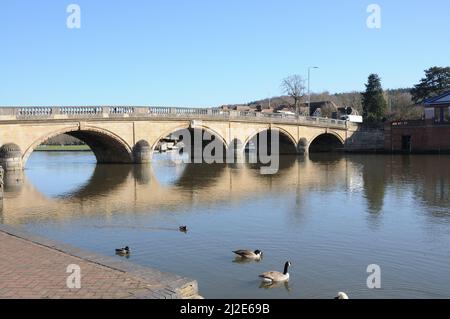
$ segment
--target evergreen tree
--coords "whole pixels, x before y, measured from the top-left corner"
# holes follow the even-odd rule
[[[433,67],[425,71],[425,78],[422,79],[420,83],[416,85],[411,91],[412,96],[415,103],[420,103],[429,98],[439,95],[445,91],[450,89],[450,67]]]
[[[385,117],[387,110],[387,103],[383,91],[380,78],[377,74],[371,74],[368,79],[368,83],[366,85],[366,91],[362,95],[363,115],[364,119],[368,122],[378,122],[382,121]]]

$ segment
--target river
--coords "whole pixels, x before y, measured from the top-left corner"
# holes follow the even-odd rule
[[[197,279],[200,293],[207,298],[333,298],[338,291],[345,291],[353,298],[450,298],[450,156],[330,155],[311,155],[307,158],[283,157],[280,170],[277,175],[261,175],[258,166],[247,164],[225,165],[185,164],[172,161],[170,154],[156,154],[152,165],[133,166],[121,165],[96,165],[95,157],[90,152],[34,152],[24,172],[6,175],[5,195],[0,222],[21,227],[48,238],[117,258],[113,249],[129,245],[131,249],[130,262]],[[270,270],[282,270],[287,259],[292,262],[289,284],[262,287],[257,274]],[[265,257],[259,262],[243,263],[236,259],[231,251],[245,248],[262,250]],[[379,265],[381,270],[381,289],[369,289],[366,282],[369,275],[366,268],[372,264]],[[180,225],[188,225],[188,233],[178,231]]]

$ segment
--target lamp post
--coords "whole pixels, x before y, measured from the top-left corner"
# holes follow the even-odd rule
[[[310,77],[311,69],[316,69],[320,68],[316,66],[311,66],[309,67],[308,68],[308,110],[310,111],[311,96],[310,91]]]

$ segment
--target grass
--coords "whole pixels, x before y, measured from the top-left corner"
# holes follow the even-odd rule
[[[34,150],[37,151],[91,151],[91,149],[86,145],[40,145]]]

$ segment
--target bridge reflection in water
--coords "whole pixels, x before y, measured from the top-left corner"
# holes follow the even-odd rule
[[[29,231],[48,238],[105,255],[114,255],[114,247],[130,246],[134,250],[129,260],[135,263],[198,279],[201,294],[208,298],[330,298],[343,288],[353,298],[448,298],[448,266],[450,259],[448,253],[450,216],[448,208],[450,204],[450,156],[409,156],[310,154],[306,157],[281,157],[281,170],[275,175],[261,175],[257,164],[219,165],[184,165],[171,161],[169,154],[157,154],[149,165],[97,165],[91,153],[34,153],[25,171],[17,175],[7,171],[4,209],[0,216],[2,222],[22,226]],[[289,288],[260,289],[257,274],[270,269],[279,269],[288,257],[293,263]],[[231,251],[240,248],[262,249],[267,257],[260,263],[237,264]],[[366,289],[366,269],[369,262],[383,266],[383,290]],[[189,233],[179,233],[178,225],[189,225]]]
[[[53,179],[59,179],[58,175],[47,176],[45,181],[30,182],[26,171],[7,172],[5,176],[5,197],[0,222],[11,224],[27,223],[39,218],[52,219],[65,219],[80,215],[109,215],[119,211],[130,214],[156,212],[168,210],[172,211],[185,207],[193,207],[197,205],[220,203],[236,203],[255,200],[262,197],[277,197],[289,192],[296,192],[296,203],[286,203],[299,207],[312,192],[338,191],[347,194],[357,191],[362,192],[365,198],[368,212],[374,217],[383,209],[386,188],[391,186],[414,192],[415,197],[426,205],[434,208],[430,214],[450,218],[438,208],[446,209],[450,204],[450,172],[442,167],[448,167],[449,158],[443,159],[441,165],[433,157],[425,156],[410,157],[392,156],[369,156],[330,154],[310,154],[308,158],[289,156],[281,157],[279,174],[273,175],[261,175],[258,164],[176,164],[165,158],[161,158],[150,165],[92,165],[93,173],[84,184],[67,192],[55,195],[50,195],[40,191],[40,184],[51,183]]]

